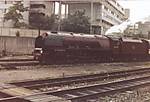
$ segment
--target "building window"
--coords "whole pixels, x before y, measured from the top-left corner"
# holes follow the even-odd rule
[[[117,6],[120,7],[120,6],[117,2]]]
[[[104,9],[108,11],[108,9],[105,5],[104,8]]]
[[[6,13],[7,9],[3,9],[5,10],[2,12]]]
[[[30,7],[33,8],[44,8],[45,9],[46,8],[44,4],[31,4]]]
[[[7,1],[5,0],[5,4],[7,4]]]
[[[112,14],[114,15],[114,12],[112,10],[111,13]]]

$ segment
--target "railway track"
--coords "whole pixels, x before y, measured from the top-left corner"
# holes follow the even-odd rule
[[[0,68],[0,70],[4,70],[3,69],[8,70],[19,69],[15,67],[20,66],[34,66],[39,64],[38,61],[34,61],[33,59],[0,59],[0,66],[3,68]]]
[[[12,96],[5,93],[0,92],[0,102],[31,102],[22,98],[16,98],[18,97],[15,98]],[[3,100],[4,99],[6,100]]]
[[[34,59],[30,59],[32,58],[28,59],[0,59],[0,62],[10,62],[23,61],[34,61]]]
[[[8,100],[17,99],[15,98],[28,99],[28,97],[33,97],[38,96],[43,94],[47,95],[51,95],[63,98],[69,100],[71,100],[73,102],[87,102],[88,99],[95,99],[99,97],[108,95],[120,92],[123,92],[129,90],[137,90],[137,88],[146,87],[150,85],[150,76],[146,76],[144,77],[134,78],[126,80],[114,82],[102,84],[90,85],[85,87],[75,88],[65,90],[57,91],[52,91],[40,92],[32,95],[24,96],[15,97],[7,98],[0,99],[0,102],[13,102],[11,101],[6,101]],[[48,100],[47,102],[49,102]]]
[[[3,66],[11,66],[9,67],[14,66],[29,66],[33,65],[31,66],[36,65],[39,63],[36,61],[17,61],[15,62],[3,62],[1,63],[0,61],[0,65]]]
[[[18,82],[10,83],[8,84],[12,84],[17,86],[26,88],[34,90],[35,89],[37,90],[41,88],[56,87],[64,87],[66,85],[75,85],[83,83],[89,83],[101,81],[112,79],[122,78],[130,76],[140,75],[145,74],[149,74],[150,72],[150,68],[144,68],[142,69],[130,70],[124,71],[112,72],[106,73],[94,74],[88,75],[74,76],[64,77],[52,79],[48,79],[34,80]]]
[[[52,92],[48,92],[45,94],[57,96],[70,100],[74,102],[83,102],[89,99],[96,98],[110,94],[112,94],[118,92],[122,92],[128,90],[133,90],[141,87],[145,87],[150,85],[150,76],[145,77],[137,78],[136,78],[128,80],[126,80],[115,82],[108,83],[104,84],[100,84],[94,85],[78,88],[76,88],[64,90]]]

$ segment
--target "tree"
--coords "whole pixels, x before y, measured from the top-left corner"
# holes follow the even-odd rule
[[[85,17],[85,11],[81,12],[83,11],[77,11],[73,14],[68,16],[68,18],[67,18],[62,21],[62,29],[65,31],[73,32],[78,33],[89,33],[90,31],[90,26],[89,19],[86,15]]]
[[[52,14],[49,18],[49,16],[46,16],[41,13],[32,13],[30,16],[30,24],[31,28],[35,28],[39,29],[39,33],[40,33],[40,29],[47,30],[56,30],[57,26],[56,28],[57,25],[57,21],[58,19],[57,15]]]
[[[12,20],[14,23],[14,27],[19,27],[23,25],[25,25],[25,23],[23,22],[19,22],[24,19],[23,18],[23,17],[22,13],[29,10],[28,9],[28,8],[23,6],[23,3],[19,2],[16,3],[8,9],[8,11],[4,16],[4,20]]]
[[[44,16],[43,14],[37,13],[33,13],[35,14],[31,14],[30,17],[30,24],[32,28],[38,28],[46,30],[51,30],[56,22],[57,18],[57,16],[53,14],[49,17],[50,16]]]
[[[50,30],[57,30],[58,22],[58,16],[54,14],[53,13],[50,17],[48,16],[45,17],[45,23],[43,25],[43,29]]]

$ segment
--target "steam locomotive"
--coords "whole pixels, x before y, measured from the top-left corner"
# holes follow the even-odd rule
[[[34,58],[40,62],[42,63],[45,62],[65,62],[85,62],[94,61],[98,62],[109,61],[120,61],[139,60],[145,60],[149,58],[150,41],[142,39],[143,40],[137,39],[139,40],[122,38],[116,38],[100,35],[77,34],[71,33],[70,33],[69,33],[48,32],[36,38],[35,41]]]

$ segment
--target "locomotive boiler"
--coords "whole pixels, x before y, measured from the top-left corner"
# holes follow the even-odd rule
[[[77,34],[69,33],[56,33],[49,32],[37,37],[35,41],[35,47],[34,54],[34,58],[38,60],[43,63],[44,62],[70,62],[89,62],[94,61],[98,62],[111,61],[123,61],[130,60],[147,59],[149,54],[149,42],[146,40],[138,40],[119,38],[114,38],[106,36],[100,35]]]

